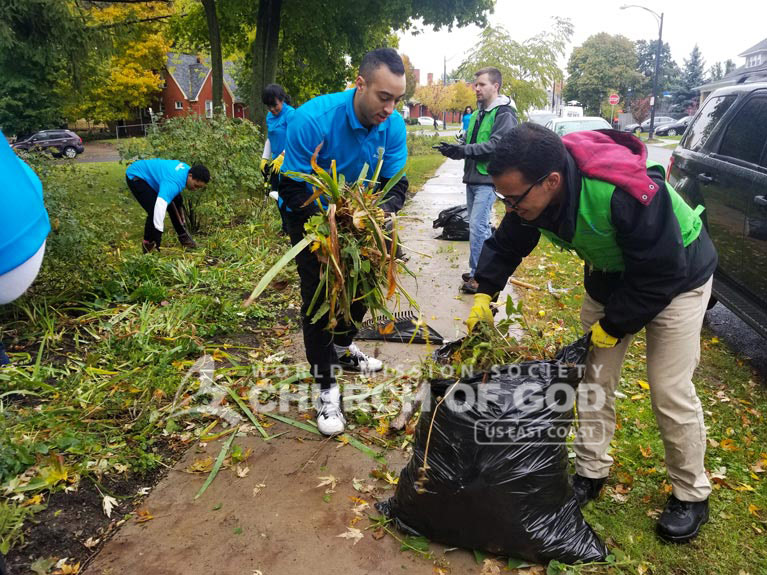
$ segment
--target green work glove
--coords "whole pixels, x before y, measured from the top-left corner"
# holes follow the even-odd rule
[[[478,293],[474,295],[474,303],[470,311],[470,313],[466,322],[469,332],[471,332],[477,323],[481,321],[486,321],[492,324],[493,322],[493,315],[490,308],[491,296],[488,294]]]
[[[599,322],[597,322],[591,326],[591,341],[594,346],[598,348],[611,348],[616,346],[619,341],[619,338],[613,337],[604,330]]]

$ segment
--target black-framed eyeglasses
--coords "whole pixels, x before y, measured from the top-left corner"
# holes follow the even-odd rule
[[[549,175],[548,173],[543,176],[530,185],[524,193],[519,196],[515,198],[505,196],[499,192],[495,190],[495,195],[507,206],[513,210],[516,210],[521,203],[534,187],[538,185],[544,181]]]

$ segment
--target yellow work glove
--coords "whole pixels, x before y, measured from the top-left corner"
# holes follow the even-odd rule
[[[493,315],[490,308],[491,296],[488,294],[478,293],[474,295],[474,303],[470,311],[470,313],[466,322],[469,332],[471,332],[477,323],[481,321],[486,321],[492,324],[493,322]]]
[[[591,326],[591,341],[594,346],[598,348],[611,348],[616,346],[620,338],[613,337],[604,330],[599,322],[597,322]]]
[[[262,157],[260,161],[260,168],[261,172],[264,172],[266,168],[268,161],[266,158]]]
[[[273,172],[278,173],[279,173],[280,170],[284,159],[284,152],[282,153],[272,160],[272,163],[271,168]]]

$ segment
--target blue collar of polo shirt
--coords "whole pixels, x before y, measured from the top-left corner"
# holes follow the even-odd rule
[[[354,98],[358,89],[356,87],[348,91],[351,93],[351,94],[346,103],[346,112],[351,126],[353,130],[364,130],[367,134],[370,130],[364,126],[360,122],[356,115],[353,104]],[[389,118],[377,126],[377,131],[384,131]]]

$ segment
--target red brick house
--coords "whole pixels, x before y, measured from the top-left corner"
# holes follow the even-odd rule
[[[165,118],[194,114],[212,117],[212,79],[209,58],[202,56],[169,52],[163,72],[164,81],[159,101],[159,113]],[[223,96],[226,115],[230,117],[246,118],[247,109],[244,102],[236,96],[236,85],[230,73],[234,64],[228,60],[224,65],[224,92]]]

